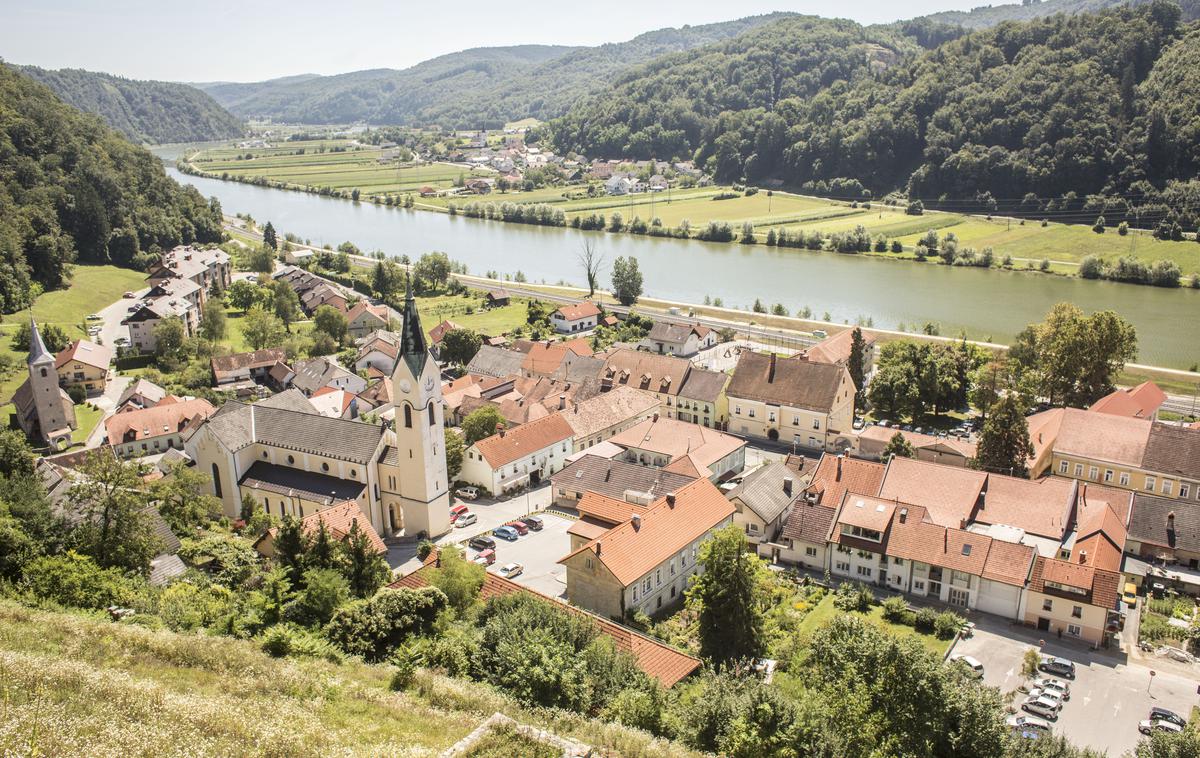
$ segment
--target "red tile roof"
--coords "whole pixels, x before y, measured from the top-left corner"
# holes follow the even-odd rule
[[[354,500],[350,500],[330,507],[304,517],[301,521],[302,530],[311,535],[317,533],[322,522],[331,536],[340,541],[348,537],[353,523],[357,521],[360,530],[364,532],[374,548],[376,553],[383,554],[387,552],[387,547]]]
[[[204,420],[215,412],[214,407],[206,400],[199,398],[178,402],[169,401],[169,396],[155,406],[138,410],[133,410],[116,414],[106,419],[105,426],[109,445],[115,446],[127,442],[148,439],[180,432]],[[128,432],[132,432],[132,436],[126,439]]]
[[[587,516],[616,525],[629,520],[632,514],[644,514],[649,506],[624,501],[595,492],[587,491],[577,503],[576,508],[582,517]]]
[[[1139,418],[1152,418],[1167,399],[1166,395],[1153,381],[1148,381],[1131,388],[1118,389],[1092,404],[1088,410],[1115,415]]]
[[[702,665],[700,660],[621,625],[576,607],[558,603],[550,598],[492,573],[487,572],[480,593],[480,598],[485,601],[493,597],[521,592],[530,594],[562,608],[566,612],[587,617],[595,623],[600,633],[610,637],[618,648],[632,655],[641,669],[647,674],[655,678],[665,687],[671,687],[698,669]],[[417,589],[430,585],[426,574],[436,557],[432,554],[422,568],[389,585],[393,588]]]
[[[926,508],[930,520],[944,526],[959,527],[964,520],[969,519],[987,479],[987,473],[954,466],[949,466],[903,457],[894,457],[888,464],[878,493],[880,498],[920,504]]]
[[[601,313],[600,309],[593,303],[589,301],[560,307],[557,312],[561,314],[566,320],[571,321],[597,316]]]
[[[816,495],[818,502],[830,508],[836,508],[847,491],[863,494],[873,495],[878,493],[886,468],[883,464],[875,462],[827,454],[823,454],[817,466],[806,492]]]
[[[429,330],[430,339],[432,344],[436,345],[440,344],[448,332],[463,328],[454,322],[449,320],[444,320]]]
[[[556,413],[522,425],[511,431],[502,431],[487,438],[476,442],[474,446],[490,466],[497,468],[555,444],[573,438],[573,431],[570,426],[560,414]]]

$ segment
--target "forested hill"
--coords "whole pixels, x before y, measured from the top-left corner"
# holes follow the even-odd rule
[[[212,95],[222,106],[243,117],[265,116],[281,121],[317,124],[363,122],[378,124],[434,123],[453,128],[494,128],[530,116],[547,118],[563,114],[573,103],[598,86],[608,84],[619,72],[667,53],[689,49],[725,39],[782,17],[782,13],[713,24],[652,31],[625,42],[594,47],[526,46],[472,49],[435,58],[404,70],[380,69],[330,76],[300,76],[247,84],[216,83],[195,85]]]
[[[1098,12],[1125,5],[1137,6],[1148,3],[1152,0],[1046,0],[1034,1],[1027,0],[1018,4],[984,5],[968,11],[947,11],[933,14],[917,19],[938,24],[956,25],[970,29],[979,29],[991,27],[1006,21],[1027,21],[1059,14],[1069,15]],[[1191,21],[1200,18],[1200,0],[1180,0],[1184,21]]]
[[[903,190],[926,202],[966,210],[991,210],[1059,218],[1167,220],[1194,227],[1200,204],[1200,89],[1172,88],[1172,83],[1194,82],[1195,36],[1185,38],[1178,5],[1161,0],[1138,7],[1012,23],[968,34],[928,50],[847,21],[784,20],[720,44],[668,58],[634,72],[553,123],[548,131],[559,149],[579,151],[590,157],[696,158],[722,181],[774,179],[815,193],[858,198]]]
[[[31,66],[22,66],[21,71],[47,85],[65,102],[81,110],[101,116],[108,124],[136,142],[154,143],[187,142],[223,139],[239,136],[245,131],[242,122],[223,108],[209,95],[189,85],[169,82],[132,80],[106,74],[76,69],[47,70]]]
[[[220,205],[205,200],[193,187],[182,187],[167,176],[161,162],[146,150],[129,142],[94,115],[85,114],[59,100],[48,87],[0,62],[0,313],[13,312],[30,304],[33,281],[50,290],[67,284],[72,261],[141,267],[154,251],[184,243],[217,241],[222,238]]]

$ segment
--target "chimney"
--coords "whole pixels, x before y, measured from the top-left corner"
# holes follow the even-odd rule
[[[837,463],[837,467],[835,479],[837,481],[841,481],[842,471],[842,456],[839,454],[836,459]]]
[[[506,431],[505,424],[501,423],[497,425],[497,432],[502,439],[505,435]]]
[[[1087,486],[1086,482],[1082,482],[1080,486],[1079,497],[1081,502],[1086,503]]]
[[[667,504],[670,508],[674,508],[676,501],[676,497],[674,493],[666,495],[666,500]]]
[[[1087,564],[1087,550],[1081,550],[1079,556],[1079,564]]]
[[[793,479],[790,477],[785,477],[783,481],[783,490],[786,495],[791,496],[793,491]]]
[[[1167,515],[1166,526],[1169,531],[1174,531],[1175,511],[1170,511]]]
[[[641,516],[638,514],[633,514],[631,517],[631,522],[635,531],[640,530],[641,522]]]
[[[907,508],[901,508],[899,511],[899,523],[902,524],[906,523],[908,512]]]
[[[599,557],[601,553],[601,544],[598,540],[595,544],[595,553],[597,557]]]
[[[656,410],[653,415],[652,420],[656,423],[659,419],[659,414]]]
[[[561,410],[565,409],[566,398],[565,394],[560,394],[558,401],[558,409]]]
[[[772,383],[774,378],[776,366],[776,354],[771,352],[769,360],[768,383]]]

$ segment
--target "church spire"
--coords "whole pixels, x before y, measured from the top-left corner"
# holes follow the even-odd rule
[[[47,348],[43,340],[37,327],[36,321],[31,314],[30,351],[28,361],[28,365],[35,365],[41,363],[54,361],[54,357]]]
[[[421,327],[419,316],[412,290],[411,273],[406,279],[406,288],[400,346],[400,356],[405,362],[413,376],[420,376],[424,363],[429,357],[428,348],[424,333]]]

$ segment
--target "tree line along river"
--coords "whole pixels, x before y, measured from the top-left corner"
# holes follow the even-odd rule
[[[439,249],[477,274],[493,270],[507,275],[521,270],[530,281],[582,283],[584,278],[577,256],[587,235],[610,264],[618,256],[636,256],[643,274],[646,296],[700,304],[705,296],[721,298],[725,306],[749,309],[756,298],[768,305],[781,302],[792,314],[806,305],[818,319],[827,311],[836,323],[870,317],[876,327],[914,331],[927,322],[939,323],[942,336],[964,331],[971,338],[1007,343],[1027,323],[1040,320],[1054,302],[1070,301],[1087,311],[1112,308],[1137,327],[1140,363],[1185,369],[1200,359],[1200,290],[1161,288],[1003,270],[921,264],[866,256],[603,233],[505,223],[322,197],[317,195],[185,175],[168,164],[167,173],[182,183],[194,184],[205,196],[217,196],[226,214],[247,213],[262,224],[270,220],[278,230],[333,247],[347,239],[365,251],[380,249],[389,255],[414,257]]]

